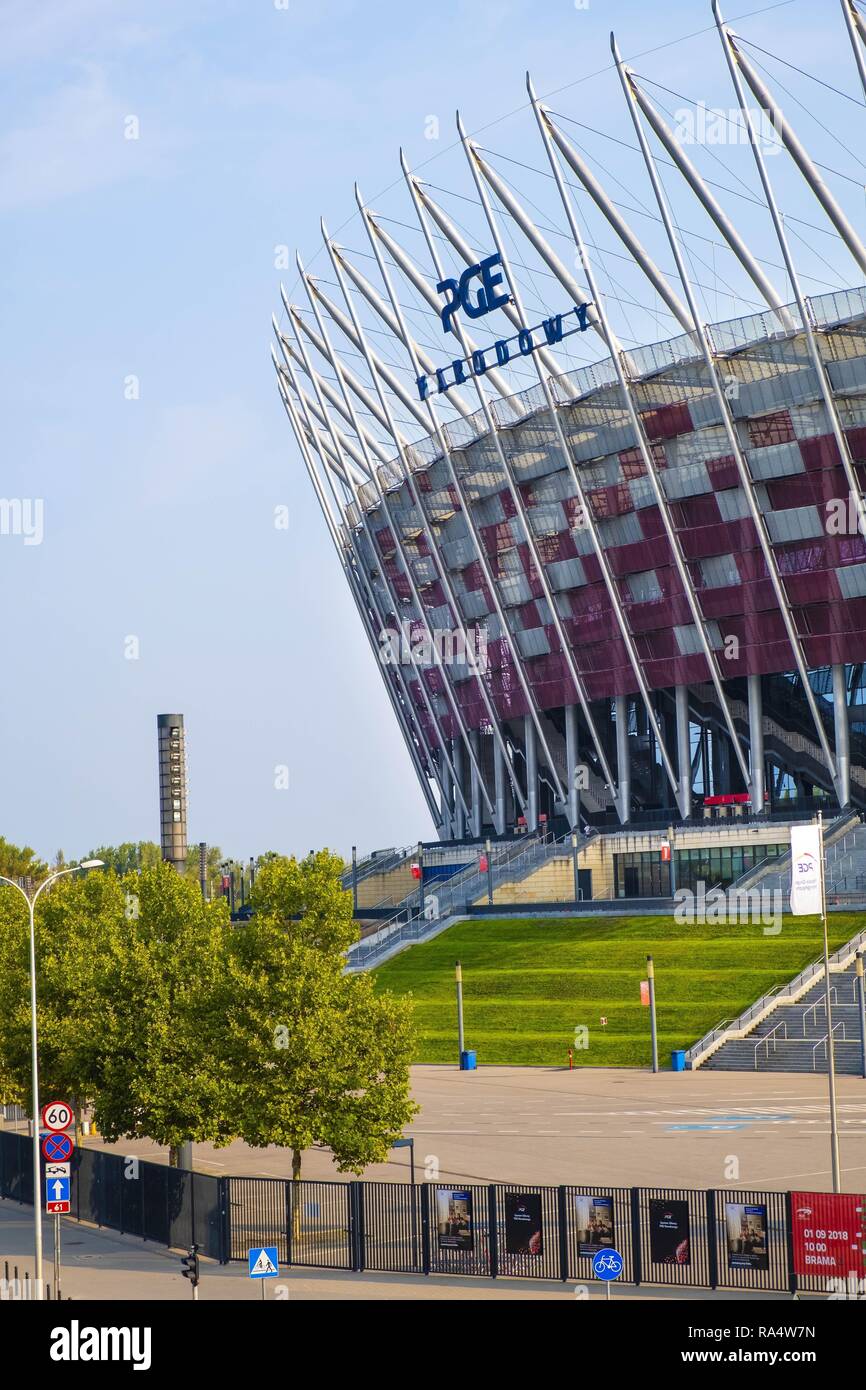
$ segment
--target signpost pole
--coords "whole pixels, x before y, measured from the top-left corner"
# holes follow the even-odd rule
[[[841,1186],[834,1047],[831,996],[828,936],[826,905],[824,851],[823,812],[818,811],[818,836],[821,914],[823,936],[825,999],[827,1030],[827,1049],[831,1142],[831,1154],[833,1189],[835,1193],[841,1192]]]
[[[40,1148],[40,1115],[37,1050],[37,1017],[35,935],[35,895],[33,899],[28,899],[29,915],[30,1020],[31,1024],[31,1072],[33,1128],[32,1147],[35,1263],[35,1299],[43,1300],[43,1258]]]
[[[458,1040],[458,1066],[462,1061],[462,1056],[464,1049],[463,997],[462,984],[462,968],[460,960],[455,963],[455,969],[457,1004]]]
[[[574,896],[575,902],[579,901],[580,897],[579,880],[578,842],[577,831],[573,831],[571,837],[572,857]]]
[[[494,898],[493,889],[492,849],[491,841],[488,837],[486,841],[486,846],[485,850],[487,862],[487,888],[488,904],[493,905]]]
[[[652,1072],[657,1074],[659,1070],[658,1059],[657,1026],[653,956],[647,955],[647,976],[649,988],[650,1019],[651,1025],[652,1065]]]
[[[54,1220],[54,1296],[57,1301],[61,1298],[61,1224],[59,1215],[55,1215]]]
[[[864,959],[863,952],[858,952],[856,959],[856,985],[859,1008],[861,1047],[861,1058],[862,1062],[861,1069],[862,1076],[866,1079],[866,979],[864,979]]]

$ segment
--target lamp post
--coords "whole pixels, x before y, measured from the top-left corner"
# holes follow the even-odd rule
[[[819,810],[817,819],[818,831],[820,890],[823,945],[825,1000],[825,1011],[827,1023],[827,1047],[832,1176],[834,1193],[841,1192],[841,1170],[840,1163],[835,1064],[830,974],[825,878],[823,813]]]
[[[94,859],[51,874],[41,883],[32,897],[15,881],[0,874],[0,881],[16,889],[25,899],[28,905],[29,917],[29,963],[30,981],[31,1037],[32,1135],[34,1229],[35,1257],[35,1299],[40,1302],[43,1298],[43,1264],[40,1177],[40,1109],[38,1084],[36,970],[35,943],[35,904],[41,892],[59,878],[75,872],[103,866],[103,861]]]

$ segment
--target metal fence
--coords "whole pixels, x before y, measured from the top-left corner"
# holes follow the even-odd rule
[[[795,1275],[789,1193],[733,1189],[629,1188],[581,1185],[545,1186],[471,1183],[301,1182],[293,1186],[289,1180],[229,1178],[230,1259],[246,1261],[249,1248],[276,1244],[281,1262],[300,1266],[417,1274],[591,1282],[593,1254],[613,1245],[623,1257],[622,1281],[630,1283],[783,1292],[826,1292],[828,1274]],[[758,1240],[751,1241],[741,1225],[747,1213],[760,1212]]]
[[[91,1149],[78,1150],[72,1174],[72,1216],[177,1249],[196,1242],[204,1254],[223,1263],[247,1260],[250,1248],[276,1246],[280,1263],[295,1267],[437,1275],[591,1282],[593,1254],[614,1246],[623,1258],[622,1280],[627,1283],[782,1292],[827,1292],[828,1271],[795,1274],[790,1193],[776,1191],[563,1185],[471,1184],[317,1181],[248,1177],[213,1177]],[[0,1197],[32,1204],[32,1149],[27,1135],[0,1132]]]
[[[71,1171],[70,1214],[77,1219],[177,1249],[196,1242],[205,1256],[225,1261],[226,1181],[207,1175],[148,1162],[132,1157],[94,1149],[80,1148],[75,1151]],[[0,1131],[0,1196],[32,1206],[33,1198],[32,1148],[29,1136]]]

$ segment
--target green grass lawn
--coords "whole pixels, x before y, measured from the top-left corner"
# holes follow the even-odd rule
[[[575,1066],[638,1066],[650,1063],[649,1009],[640,1005],[640,981],[646,977],[646,955],[652,953],[655,961],[660,1063],[669,1067],[671,1049],[688,1047],[722,1019],[733,1018],[766,991],[789,980],[822,952],[819,919],[785,917],[779,936],[764,936],[760,925],[679,925],[668,917],[595,917],[589,918],[481,919],[456,925],[430,942],[412,947],[376,970],[379,985],[414,998],[418,1062],[454,1062],[457,1050],[454,960],[463,961],[466,1047],[477,1050],[479,1063],[564,1065],[578,1024],[589,1028],[589,1048],[574,1051]],[[862,919],[848,914],[829,914],[831,951],[862,927]]]

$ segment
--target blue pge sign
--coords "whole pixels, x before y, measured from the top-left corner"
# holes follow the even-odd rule
[[[510,302],[510,293],[496,288],[503,284],[503,274],[493,269],[501,264],[501,256],[497,253],[489,256],[480,262],[466,268],[459,279],[446,279],[436,285],[439,293],[449,293],[450,299],[440,312],[444,332],[453,332],[452,319],[455,312],[461,307],[471,319],[476,319]],[[478,278],[480,285],[472,284]]]

